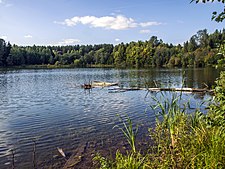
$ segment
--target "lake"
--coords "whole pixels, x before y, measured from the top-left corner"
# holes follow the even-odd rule
[[[120,124],[118,114],[123,117],[127,115],[132,119],[135,124],[141,124],[141,126],[150,126],[154,124],[155,116],[154,112],[149,108],[151,103],[151,97],[145,90],[116,93],[109,92],[108,88],[94,88],[90,90],[85,90],[81,88],[81,84],[88,83],[94,80],[112,82],[118,82],[120,86],[129,87],[155,87],[155,84],[162,87],[186,87],[205,88],[204,83],[213,87],[215,79],[219,76],[219,70],[211,68],[164,69],[122,69],[78,68],[76,69],[38,69],[0,70],[0,168],[11,168],[12,164],[12,149],[14,150],[15,158],[15,166],[18,168],[32,168],[34,140],[36,141],[36,159],[41,166],[48,165],[58,156],[57,147],[61,147],[66,152],[72,153],[80,144],[92,141],[110,140],[110,138],[119,140],[124,138],[118,128],[113,128],[116,124]],[[202,100],[210,97],[209,95],[189,94],[183,94],[183,100],[190,100],[192,108],[195,108]]]

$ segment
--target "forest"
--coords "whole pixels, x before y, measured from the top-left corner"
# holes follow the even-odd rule
[[[225,45],[225,29],[221,30],[217,30],[213,33],[209,34],[206,28],[205,30],[200,30],[187,41],[182,44],[176,45],[165,43],[156,36],[152,36],[149,40],[145,41],[132,42],[128,43],[121,43],[117,45],[109,44],[83,45],[57,46],[23,46],[13,45],[0,38],[0,67],[26,66],[29,65],[41,65],[58,66],[69,65],[73,67],[82,67],[107,66],[107,65],[115,67],[134,67],[138,68],[143,67],[188,67],[192,66],[199,67],[204,67],[210,65],[225,65],[224,51]]]

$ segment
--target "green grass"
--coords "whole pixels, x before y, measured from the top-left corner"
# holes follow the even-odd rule
[[[145,168],[156,169],[154,168],[165,169],[170,168],[175,169],[179,168],[194,169],[219,169],[225,168],[225,72],[221,72],[220,78],[216,81],[217,85],[215,89],[215,96],[208,112],[204,114],[197,109],[191,114],[187,113],[188,103],[182,105],[182,95],[176,94],[172,94],[172,99],[168,99],[162,94],[163,101],[153,98],[156,103],[150,106],[157,111],[156,124],[154,128],[149,129],[149,136],[153,141],[153,145],[149,148],[146,154],[142,154],[135,148],[135,135],[137,130],[133,129],[132,121],[128,118],[127,123],[123,122],[123,128],[120,128],[126,137],[131,147],[131,151],[128,151],[127,154],[121,154],[119,151],[115,152],[116,156],[114,160],[109,160],[105,157],[102,157],[99,153],[94,159],[99,162],[99,168],[109,169],[110,168],[123,169],[128,168],[136,169]]]
[[[138,133],[138,127],[137,125],[135,129],[134,130],[133,124],[130,118],[128,117],[126,120],[126,121],[120,117],[120,121],[121,120],[123,124],[123,128],[118,126],[119,125],[117,125],[113,127],[118,127],[123,133],[127,140],[134,154],[135,152],[136,154],[136,144],[135,146],[137,131]]]

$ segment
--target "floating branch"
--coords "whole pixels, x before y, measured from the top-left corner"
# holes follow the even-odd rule
[[[80,86],[85,89],[90,89],[96,87],[105,87],[114,86],[118,85],[118,83],[114,83],[99,81],[93,81],[93,82],[86,84],[86,83]]]
[[[65,158],[66,156],[62,148],[57,147],[58,152]]]
[[[213,90],[206,89],[192,88],[147,88],[147,90],[152,91],[174,91],[189,92],[213,92]]]
[[[106,82],[100,81],[94,81],[90,84],[94,87],[103,87],[116,86],[119,84],[117,83]]]
[[[206,92],[213,93],[213,90],[206,89],[190,88],[114,88],[112,89],[108,89],[110,90],[109,93],[114,93],[128,91],[144,90],[152,91],[150,92],[166,91],[170,91],[177,92],[175,91],[186,92]]]

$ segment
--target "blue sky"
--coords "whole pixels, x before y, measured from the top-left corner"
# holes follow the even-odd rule
[[[13,44],[24,45],[58,45],[95,44],[110,43],[115,44],[123,42],[126,43],[131,41],[148,40],[151,36],[155,36],[167,43],[171,43],[175,44],[182,43],[187,40],[199,30],[207,28],[210,34],[217,29],[224,29],[224,23],[217,23],[211,20],[211,15],[213,11],[222,11],[224,5],[220,3],[197,4],[193,3],[190,4],[190,0],[0,0],[0,37]]]

